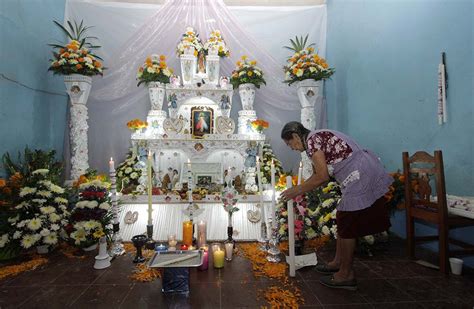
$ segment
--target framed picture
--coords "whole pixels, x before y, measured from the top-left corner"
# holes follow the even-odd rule
[[[212,108],[199,106],[197,107],[191,107],[191,132],[192,136],[197,137],[201,137],[206,134],[212,134],[214,122],[213,118],[214,114]]]
[[[211,185],[212,181],[212,176],[208,175],[199,175],[195,178],[197,178],[197,186],[200,187],[209,187]]]

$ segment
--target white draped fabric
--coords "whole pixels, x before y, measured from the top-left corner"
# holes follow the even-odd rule
[[[176,234],[178,240],[182,240],[182,223],[190,219],[182,213],[186,205],[179,204],[153,204],[153,210],[152,215],[154,227],[153,239],[162,241],[166,241],[169,234]],[[125,204],[121,207],[120,218],[120,231],[123,241],[130,241],[134,235],[146,233],[146,229],[148,214],[148,206],[145,204]],[[221,204],[215,203],[199,203],[199,207],[205,211],[194,219],[195,224],[202,220],[207,222],[207,240],[223,240],[227,239],[228,216]],[[251,210],[255,211],[259,210],[256,203],[238,203],[239,210],[233,214],[233,225],[235,232],[234,239],[239,240],[255,240],[259,238],[260,234],[261,221],[254,223],[250,222],[247,218],[247,211]],[[125,224],[124,219],[127,212],[138,212],[138,218],[136,222],[132,224]],[[265,202],[265,213],[269,214],[271,203]]]
[[[66,4],[65,20],[84,20],[84,24],[94,26],[87,34],[99,37],[102,47],[97,54],[104,57],[106,70],[103,77],[95,77],[88,104],[89,110],[89,162],[91,167],[106,171],[108,157],[123,159],[130,145],[130,134],[125,125],[130,119],[137,118],[145,119],[150,106],[147,90],[142,86],[137,88],[136,73],[138,68],[149,54],[162,54],[166,56],[168,64],[179,74],[179,63],[176,53],[176,46],[187,26],[192,26],[200,34],[201,40],[205,41],[212,30],[220,29],[231,52],[231,57],[221,61],[221,75],[229,76],[240,56],[247,55],[251,60],[256,60],[264,72],[267,85],[257,91],[255,104],[258,117],[269,121],[271,128],[265,133],[270,137],[273,148],[288,169],[292,168],[293,163],[299,161],[295,155],[291,155],[279,138],[281,127],[288,121],[300,119],[300,107],[294,87],[289,87],[283,83],[284,75],[282,68],[290,52],[282,48],[296,35],[309,35],[309,42],[315,42],[320,55],[325,56],[326,38],[326,5],[303,7],[227,7],[222,0],[180,0],[168,1],[162,5],[158,5],[68,0]],[[235,90],[231,117],[235,118],[242,105]],[[317,120],[317,127],[325,127],[325,116]]]

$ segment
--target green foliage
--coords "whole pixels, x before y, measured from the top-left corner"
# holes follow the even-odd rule
[[[304,39],[302,35],[301,37],[295,36],[295,39],[290,39],[291,46],[284,46],[284,48],[288,49],[295,52],[299,52],[306,48],[307,41],[308,39],[308,34],[304,37]],[[314,46],[316,44],[312,43],[311,44],[307,46],[308,47]]]

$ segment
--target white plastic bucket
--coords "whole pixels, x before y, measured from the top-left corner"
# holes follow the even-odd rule
[[[461,275],[462,271],[463,264],[463,260],[462,260],[458,258],[449,258],[449,260],[451,268],[452,274],[457,275]]]

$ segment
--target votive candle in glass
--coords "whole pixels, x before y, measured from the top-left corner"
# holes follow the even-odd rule
[[[193,225],[192,221],[186,221],[184,222],[183,223],[183,244],[187,245],[188,247],[192,245],[193,235]]]
[[[225,243],[225,258],[227,261],[231,261],[232,259],[233,254],[233,250],[234,246],[232,241],[230,241]]]
[[[208,246],[204,246],[199,249],[203,250],[203,261],[202,265],[199,266],[198,269],[199,270],[203,271],[208,269],[209,261],[209,257]]]
[[[223,268],[224,266],[225,258],[225,254],[224,249],[223,251],[220,245],[215,247],[216,249],[217,250],[213,251],[213,260],[214,268]]]

